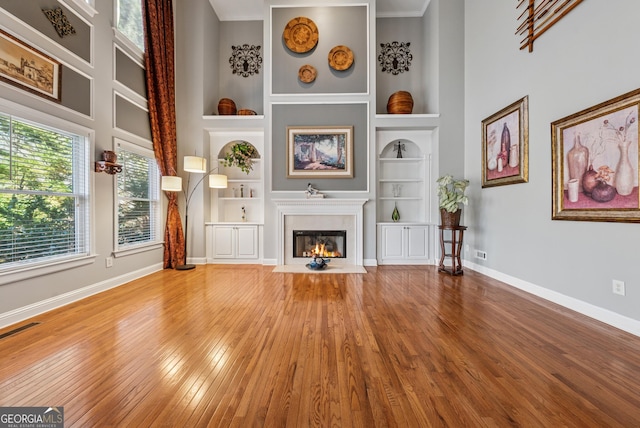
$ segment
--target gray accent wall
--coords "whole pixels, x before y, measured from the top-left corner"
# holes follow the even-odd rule
[[[273,8],[272,19],[272,29],[273,50],[272,55],[273,79],[272,94],[308,94],[331,93],[366,93],[368,80],[367,9],[363,6],[341,6],[317,8],[309,7],[298,8],[294,7],[280,8]],[[297,17],[305,17],[313,20],[318,29],[318,42],[315,48],[305,53],[292,52],[286,45],[283,38],[283,32],[290,20]],[[333,70],[329,64],[329,52],[338,45],[346,46],[353,52],[354,62],[349,69],[341,71]],[[298,78],[298,70],[305,64],[312,65],[317,71],[316,81],[310,83],[302,83]]]
[[[272,191],[304,191],[310,181],[320,191],[367,191],[368,137],[368,110],[366,104],[286,104],[284,105],[274,105],[272,111],[272,123],[273,129],[272,140]],[[332,126],[336,127],[353,126],[353,178],[288,178],[286,161],[287,155],[287,130],[288,126]]]
[[[144,67],[139,64],[128,55],[120,49],[116,47],[115,55],[116,80],[123,84],[140,96],[146,98],[146,89],[145,72]]]

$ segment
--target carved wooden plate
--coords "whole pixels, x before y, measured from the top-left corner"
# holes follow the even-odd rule
[[[318,30],[316,24],[311,19],[304,17],[296,17],[289,21],[284,30],[283,34],[283,38],[287,47],[293,52],[300,53],[304,53],[309,51],[317,45],[319,36]]]
[[[301,82],[305,83],[309,83],[313,82],[316,78],[317,74],[316,68],[308,64],[304,64],[306,65],[301,66],[298,72],[298,76]]]
[[[328,57],[329,65],[334,69],[338,71],[343,71],[349,69],[353,63],[354,59],[353,52],[346,46],[338,45],[333,48],[329,53]]]

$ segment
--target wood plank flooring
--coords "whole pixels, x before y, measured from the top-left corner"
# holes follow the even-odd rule
[[[632,427],[640,427],[640,339],[517,290],[468,269],[460,278],[436,272],[436,267],[367,267],[368,273],[327,275],[272,273],[272,266],[206,265],[190,271],[165,270],[29,320],[40,324],[0,339],[0,406],[64,406],[66,427]]]

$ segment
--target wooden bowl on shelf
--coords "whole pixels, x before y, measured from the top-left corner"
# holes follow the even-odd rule
[[[235,102],[231,99],[227,98],[223,98],[219,100],[218,107],[218,111],[219,115],[235,115],[237,112],[237,108]]]
[[[387,105],[387,112],[390,114],[411,114],[413,107],[413,99],[411,93],[404,91],[397,91],[390,96]]]
[[[254,110],[248,109],[240,109],[237,111],[237,115],[255,115],[257,114]]]

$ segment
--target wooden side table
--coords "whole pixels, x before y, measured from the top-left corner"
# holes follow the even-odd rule
[[[466,226],[445,226],[439,225],[440,235],[441,256],[438,271],[448,273],[452,275],[462,275],[463,273],[461,258],[462,245],[464,232],[467,228]],[[446,258],[451,258],[451,266],[446,266],[444,262]],[[445,236],[450,233],[449,237]]]

